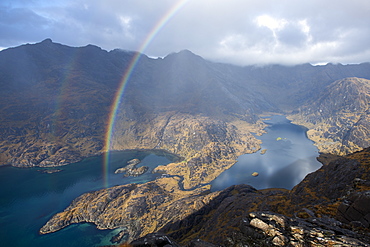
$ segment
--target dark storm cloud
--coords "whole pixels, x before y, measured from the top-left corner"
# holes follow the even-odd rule
[[[370,61],[370,14],[370,2],[366,0],[337,0],[317,1],[283,0],[279,1],[267,0],[254,1],[250,0],[193,0],[183,1],[161,0],[154,1],[150,0],[111,0],[101,1],[95,0],[29,1],[14,0],[0,2],[0,30],[2,34],[0,38],[0,47],[14,46],[27,42],[37,42],[49,37],[56,42],[74,46],[82,46],[88,44],[95,44],[107,50],[118,48],[136,51],[160,21],[175,6],[180,2],[187,2],[158,31],[146,48],[145,53],[151,56],[162,56],[184,49],[188,49],[208,59],[244,65],[253,64],[282,63],[286,64],[331,62],[354,63]]]
[[[0,38],[1,46],[7,46],[11,45],[20,41],[25,42],[30,40],[32,41],[39,38],[38,32],[45,29],[49,25],[50,21],[38,15],[31,10],[26,8],[11,8],[0,7],[0,34],[1,32]]]

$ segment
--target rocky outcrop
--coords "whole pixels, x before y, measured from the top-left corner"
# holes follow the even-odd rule
[[[338,207],[336,218],[345,223],[350,224],[353,226],[358,227],[370,228],[370,191],[362,191],[360,192],[356,192],[352,193],[348,196],[346,198]],[[370,181],[367,181],[369,187],[369,184]]]
[[[157,233],[151,233],[153,234],[149,234],[144,237],[137,239],[129,244],[131,245],[129,246],[138,247],[146,247],[144,246],[156,247],[169,246],[176,247],[180,247],[176,242],[167,236],[163,234]]]
[[[331,218],[324,217],[320,218],[314,217],[308,219],[292,218],[279,214],[271,212],[253,212],[248,214],[240,223],[237,227],[238,231],[236,231],[222,242],[223,246],[317,246],[344,246],[348,247],[359,246],[370,246],[365,240],[359,240],[362,236],[354,231],[343,228],[342,223]],[[131,246],[170,246],[179,247],[180,245],[168,236],[161,233],[153,233],[140,238],[130,243]],[[198,239],[194,239],[182,246],[191,247],[209,247],[220,246],[221,242],[217,245]]]
[[[361,234],[345,228],[341,222],[329,217],[315,217],[313,212],[306,211],[312,215],[308,218],[304,219],[297,217],[288,217],[277,213],[266,211],[251,212],[241,219],[239,224],[235,225],[232,233],[221,242],[216,243],[219,245],[228,246],[322,246],[345,246],[349,247],[356,246],[369,246],[368,241],[370,238],[366,238]],[[166,235],[155,233],[143,237],[130,243],[133,246],[161,246],[160,244],[165,242],[170,246],[178,246],[180,245]],[[194,239],[183,246],[197,246],[212,247],[217,245],[198,239]]]
[[[142,166],[137,168],[136,165],[140,163],[140,160],[136,159],[131,159],[133,160],[128,161],[126,167],[124,167],[116,169],[115,174],[120,173],[125,173],[124,176],[126,177],[131,176],[136,177],[141,175],[145,173],[149,168],[146,166]]]
[[[239,235],[228,239],[227,240],[229,246],[234,245],[249,244],[253,243],[260,246],[262,245],[275,246],[349,246],[368,246],[368,244],[356,238],[361,238],[361,235],[355,232],[342,228],[341,229],[342,224],[334,219],[325,217],[318,218],[314,217],[308,219],[294,218],[287,217],[276,213],[268,212],[253,212],[243,219],[239,227],[240,231]]]
[[[131,176],[136,177],[141,175],[148,171],[149,168],[146,166],[140,166],[142,167],[134,168],[127,170],[124,176]]]
[[[127,229],[125,229],[120,231],[110,239],[110,242],[114,244],[117,243],[117,244],[123,241],[123,240],[127,235],[128,234]]]
[[[175,241],[166,235],[162,233],[152,233],[131,242],[129,245],[133,247],[165,247],[163,246],[170,247],[180,247],[180,245]],[[190,242],[185,246],[188,247],[215,247],[218,246],[213,244],[200,240],[202,239],[194,239],[194,240]]]
[[[102,229],[106,229],[125,228],[130,239],[132,240],[139,237],[158,230],[168,223],[180,221],[185,217],[199,210],[219,193],[208,193],[209,186],[199,188],[192,191],[180,191],[177,178],[161,178],[154,181],[143,184],[133,184],[118,186],[94,192],[84,194],[77,198],[62,212],[57,214],[51,219],[40,229],[40,233],[43,234],[54,232],[74,223],[88,222],[96,224],[97,228]]]

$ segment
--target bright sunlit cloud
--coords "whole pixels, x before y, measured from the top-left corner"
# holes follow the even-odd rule
[[[274,31],[277,30],[281,30],[287,23],[288,22],[284,19],[276,19],[270,16],[266,15],[261,15],[256,18],[255,21],[259,27],[266,27]]]

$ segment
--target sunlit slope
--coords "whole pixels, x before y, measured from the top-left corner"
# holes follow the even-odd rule
[[[370,80],[353,77],[335,81],[319,92],[310,99],[303,106],[299,108],[299,113],[291,117],[299,123],[305,125],[310,128],[308,134],[309,138],[315,141],[320,151],[329,153],[344,154],[360,150],[365,147],[370,146],[370,114],[369,110],[370,96]]]

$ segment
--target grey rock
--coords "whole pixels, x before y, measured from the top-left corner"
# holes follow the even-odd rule
[[[339,227],[340,223],[333,219],[327,217],[323,219],[319,218],[311,218],[308,220],[297,218],[292,218],[272,212],[254,212],[249,214],[248,220],[243,220],[241,231],[244,233],[249,233],[256,231],[264,236],[264,243],[268,246],[369,246],[368,244],[357,239],[357,233]],[[261,242],[259,240],[250,240],[255,243]]]
[[[364,227],[368,228],[370,224],[370,195],[369,191],[364,191],[360,192],[355,192],[350,194],[339,206],[337,212],[337,216],[336,214],[337,219],[345,223],[350,224],[356,227]]]
[[[138,239],[137,239],[130,243],[131,246],[136,247],[172,247],[180,247],[178,244],[167,236],[163,234],[159,233],[152,233]]]

